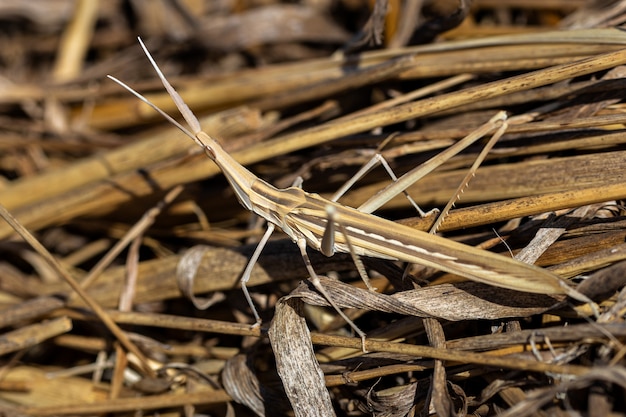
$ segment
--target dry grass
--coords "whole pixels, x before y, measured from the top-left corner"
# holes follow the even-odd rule
[[[618,26],[626,21],[624,2],[560,1],[474,1],[471,8],[458,8],[456,1],[427,2],[418,20],[399,0],[388,0],[390,14],[381,19],[363,1],[301,2],[91,1],[62,1],[0,3],[0,213],[7,221],[0,222],[0,407],[4,415],[237,415],[497,415],[625,415],[625,284],[626,110],[622,101],[625,89],[626,35]],[[379,149],[399,176],[459,140],[503,109],[516,119],[490,153],[439,228],[441,235],[547,268],[597,303],[598,315],[588,306],[562,296],[521,293],[470,282],[412,265],[406,278],[403,265],[386,260],[363,259],[378,293],[365,290],[348,255],[327,258],[310,250],[313,264],[333,298],[368,336],[367,353],[360,352],[361,342],[312,287],[296,246],[279,234],[267,245],[249,283],[265,324],[257,329],[237,282],[264,228],[236,200],[216,166],[196,150],[192,142],[143,104],[105,78],[108,73],[127,82],[171,114],[176,111],[135,41],[140,34],[207,132],[218,137],[232,155],[266,181],[284,188],[302,175],[305,190],[329,196]],[[409,188],[409,194],[426,209],[448,204],[482,148],[479,142]],[[376,214],[427,231],[435,219],[418,217],[402,194]],[[355,208],[390,182],[377,168],[339,201]],[[178,266],[190,248],[200,256],[194,276],[183,278]],[[384,45],[369,45],[383,33]]]

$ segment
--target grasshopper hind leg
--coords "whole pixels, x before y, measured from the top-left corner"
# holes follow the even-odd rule
[[[332,297],[324,287],[321,282],[312,265],[307,253],[307,244],[305,239],[301,238],[296,241],[299,248],[307,270],[309,274],[312,283],[315,288],[337,312],[348,324],[361,339],[362,345],[362,350],[365,354],[367,351],[365,347],[366,334],[348,317],[334,301]]]
[[[359,180],[363,177],[370,171],[378,165],[381,165],[385,170],[394,183],[398,180],[398,178],[385,158],[380,152],[376,152],[372,158],[366,163],[338,190],[335,193],[330,200],[336,202]],[[405,189],[402,193],[403,193],[409,202],[415,209],[421,218],[423,218],[438,213],[438,209],[433,209],[428,212],[424,212],[413,198],[412,198]]]
[[[362,280],[371,292],[377,290],[372,286],[364,264],[356,252],[351,242],[346,229],[337,218],[336,210],[334,206],[330,205],[326,207],[327,217],[327,224],[321,242],[321,247],[320,251],[327,256],[332,256],[335,252],[335,232],[337,227],[343,236],[343,237],[354,264]]]

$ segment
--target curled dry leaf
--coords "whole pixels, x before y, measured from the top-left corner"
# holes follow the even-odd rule
[[[186,251],[179,261],[176,268],[176,277],[178,286],[182,294],[191,301],[197,309],[204,310],[218,302],[222,301],[225,297],[222,293],[215,293],[211,298],[199,298],[194,295],[194,284],[195,278],[204,256],[211,248],[204,245],[197,245]]]
[[[375,390],[371,389],[365,390],[357,390],[357,394],[364,397],[365,401],[359,402],[358,407],[363,411],[377,416],[396,417],[406,416],[420,399],[423,401],[425,393],[418,388],[419,383],[415,382],[393,389],[387,389]]]
[[[237,402],[245,405],[255,412],[259,416],[265,416],[265,406],[262,398],[260,394],[260,385],[255,373],[249,366],[248,357],[245,355],[236,355],[227,362],[222,373],[222,377],[224,388],[233,399]]]
[[[268,383],[266,380],[261,382],[254,365],[255,355],[251,354],[241,354],[233,357],[227,361],[222,374],[222,382],[227,393],[237,402],[245,405],[261,417],[274,415],[290,409],[289,404],[284,393],[278,384]]]
[[[493,287],[479,283],[467,282],[455,284],[443,284],[386,295],[363,289],[329,278],[320,276],[322,283],[335,302],[342,308],[355,308],[370,311],[377,311],[422,317],[438,318],[453,321],[476,319],[500,319],[508,317],[525,317],[547,311],[561,300],[559,296],[531,294]],[[308,282],[303,282],[289,296],[302,298],[308,303],[327,306],[328,302],[314,290]]]

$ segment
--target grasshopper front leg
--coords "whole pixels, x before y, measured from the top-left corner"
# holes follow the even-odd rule
[[[258,327],[263,322],[253,302],[247,286],[253,269],[261,253],[275,229],[275,225],[269,222],[266,231],[257,245],[253,254],[249,260],[243,273],[240,279],[241,288],[252,312],[256,321],[253,327]]]

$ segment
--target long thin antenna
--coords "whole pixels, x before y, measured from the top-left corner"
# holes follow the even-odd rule
[[[182,98],[167,80],[144,44],[140,37],[137,38],[144,52],[150,61],[167,91],[191,129],[193,131],[194,135],[202,131],[199,121],[192,112]]]
[[[184,133],[193,139],[197,142],[199,142],[196,138],[194,134],[169,115],[164,111],[157,106],[135,90],[117,78],[107,74],[107,77],[121,86],[127,90],[136,97],[151,107],[161,115],[168,121],[174,125]]]

